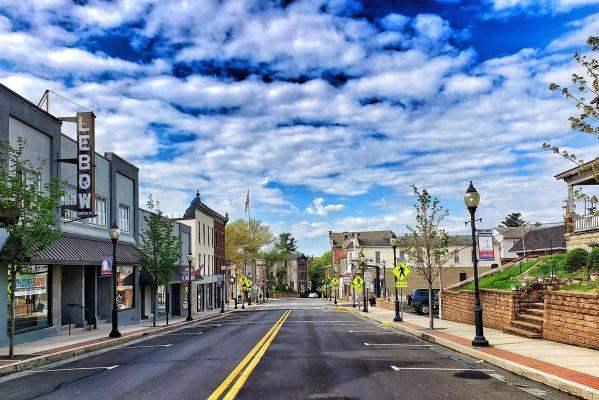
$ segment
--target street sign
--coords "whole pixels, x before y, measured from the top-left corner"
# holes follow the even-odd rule
[[[334,277],[331,279],[331,283],[336,286],[337,286],[339,282],[338,278]]]
[[[229,280],[230,283],[233,284],[235,283],[235,279],[234,277],[230,277]]]
[[[396,266],[392,271],[399,281],[404,281],[411,271],[404,262],[399,262]]]
[[[360,276],[356,276],[353,280],[352,282],[353,286],[357,288],[361,288],[364,283],[364,281]]]
[[[396,288],[407,288],[407,282],[403,281],[400,281],[396,282]]]
[[[369,271],[365,271],[364,274],[364,279],[367,285],[371,285],[373,281],[372,280],[372,273]]]

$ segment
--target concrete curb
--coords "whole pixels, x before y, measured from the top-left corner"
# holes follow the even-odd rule
[[[416,336],[425,340],[451,349],[474,358],[480,359],[516,374],[552,387],[562,391],[582,398],[588,400],[599,400],[599,390],[594,389],[539,370],[516,363],[497,356],[480,351],[475,348],[458,344],[446,339],[434,336],[426,332],[404,326],[396,322],[383,320],[366,314],[347,307],[338,307],[339,310],[347,311],[361,318],[367,318],[381,323],[384,325],[409,334]]]
[[[230,310],[223,313],[217,313],[210,315],[201,317],[197,317],[192,321],[188,322],[184,321],[172,325],[157,327],[153,330],[140,332],[99,343],[86,345],[62,351],[58,353],[47,355],[43,355],[25,360],[17,363],[0,367],[0,377],[56,362],[71,358],[99,350],[117,346],[123,344],[146,337],[158,335],[163,333],[191,327],[202,324],[207,321],[215,319],[241,311],[247,311],[243,310],[234,311]]]

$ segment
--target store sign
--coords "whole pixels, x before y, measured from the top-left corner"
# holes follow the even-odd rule
[[[79,218],[89,218],[95,216],[95,115],[91,112],[78,112],[76,117],[77,125],[77,210]]]
[[[100,273],[100,277],[111,277],[112,275],[112,258],[107,257],[102,259]]]
[[[26,275],[18,275],[16,279],[16,290],[22,289],[41,288],[46,288],[46,276]]]
[[[493,244],[492,231],[488,229],[486,230],[478,230],[478,252],[479,260],[484,261],[488,261],[495,260],[494,249]]]

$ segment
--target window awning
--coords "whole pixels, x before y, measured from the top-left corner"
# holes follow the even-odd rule
[[[32,258],[32,263],[39,264],[80,265],[100,265],[102,258],[111,257],[113,253],[112,241],[91,237],[62,233],[59,239],[37,257]],[[117,242],[117,265],[137,265],[139,262],[139,254],[137,248],[132,244],[121,242]]]

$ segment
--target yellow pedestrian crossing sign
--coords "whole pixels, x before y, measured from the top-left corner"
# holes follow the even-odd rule
[[[407,282],[403,281],[400,281],[396,282],[396,288],[407,288]]]
[[[357,288],[361,288],[364,283],[364,281],[360,276],[356,276],[353,280],[352,282],[353,286]]]
[[[336,286],[337,286],[339,282],[338,278],[334,277],[331,279],[331,283]]]
[[[396,266],[392,271],[399,281],[404,281],[411,271],[404,262],[399,262]]]

